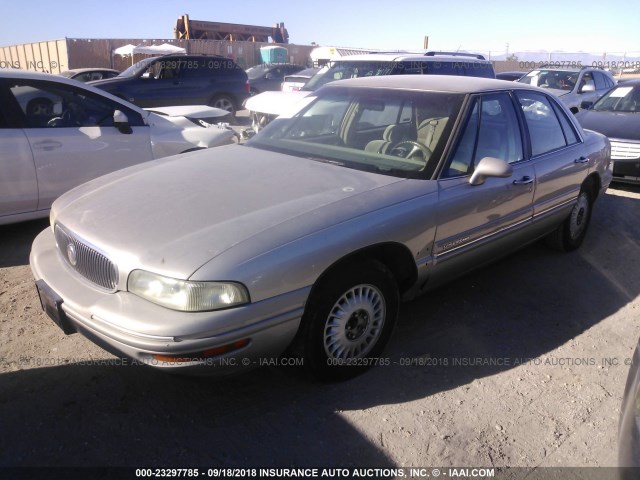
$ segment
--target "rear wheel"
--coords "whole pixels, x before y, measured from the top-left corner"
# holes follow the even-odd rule
[[[224,95],[219,95],[211,99],[210,106],[228,111],[234,116],[236,112],[235,105],[231,97]]]
[[[564,251],[573,251],[580,247],[586,235],[590,221],[593,201],[591,190],[591,183],[587,183],[582,187],[576,203],[572,209],[567,219],[554,231],[545,238],[548,245],[556,249]]]
[[[399,296],[397,285],[389,270],[382,263],[371,261],[356,263],[340,269],[321,281],[314,290],[303,315],[301,330],[298,340],[302,349],[305,367],[317,378],[324,381],[336,381],[348,379],[356,376],[382,361],[380,355],[391,335],[398,316]]]

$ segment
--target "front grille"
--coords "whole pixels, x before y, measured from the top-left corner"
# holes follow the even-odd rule
[[[115,291],[117,286],[118,278],[118,273],[116,265],[105,256],[86,244],[86,243],[67,232],[63,228],[56,224],[55,227],[55,236],[57,245],[60,252],[65,261],[69,266],[91,282],[101,287],[111,291]]]
[[[629,160],[636,159],[640,158],[640,143],[625,142],[615,141],[611,141],[611,155],[612,160]]]

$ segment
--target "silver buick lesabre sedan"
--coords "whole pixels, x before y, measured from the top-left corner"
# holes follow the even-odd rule
[[[581,128],[561,102],[537,87],[490,79],[431,76],[394,76],[354,79],[329,84],[305,99],[296,112],[277,119],[245,145],[234,145],[156,161],[109,174],[70,191],[54,202],[49,227],[35,239],[30,262],[44,309],[66,333],[78,332],[114,354],[170,371],[190,373],[230,373],[257,365],[288,351],[320,380],[351,378],[377,362],[397,320],[400,302],[543,237],[561,250],[576,250],[585,238],[593,204],[611,182],[610,144],[604,136]]]

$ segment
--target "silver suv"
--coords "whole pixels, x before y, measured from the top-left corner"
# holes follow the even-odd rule
[[[253,130],[257,132],[274,119],[291,108],[302,98],[326,84],[337,80],[375,76],[418,74],[429,75],[445,75],[496,78],[492,63],[483,56],[473,53],[429,51],[425,53],[389,52],[365,54],[348,56],[332,62],[324,67],[297,92],[267,92],[252,97],[245,102],[245,107],[250,111]]]
[[[521,78],[519,82],[548,89],[552,93],[559,97],[562,102],[574,113],[578,112],[583,102],[593,103],[617,83],[610,72],[595,67],[569,68],[556,68],[543,65],[539,68],[531,71]]]

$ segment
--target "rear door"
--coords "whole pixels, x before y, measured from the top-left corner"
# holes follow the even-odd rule
[[[555,213],[561,215],[570,207],[577,197],[582,184],[588,173],[590,162],[581,139],[564,111],[554,98],[541,92],[521,91],[516,96],[521,107],[529,135],[530,153],[536,176],[536,182],[533,212],[535,220],[540,220]]]
[[[13,80],[8,88],[20,108],[20,112],[24,117],[24,127],[22,135],[27,139],[33,158],[38,188],[37,210],[48,209],[56,198],[66,191],[91,179],[128,166],[152,159],[152,154],[149,130],[139,113],[121,104],[78,87],[52,81]],[[113,113],[117,109],[126,114],[132,128],[129,134],[123,133],[113,126]]]

